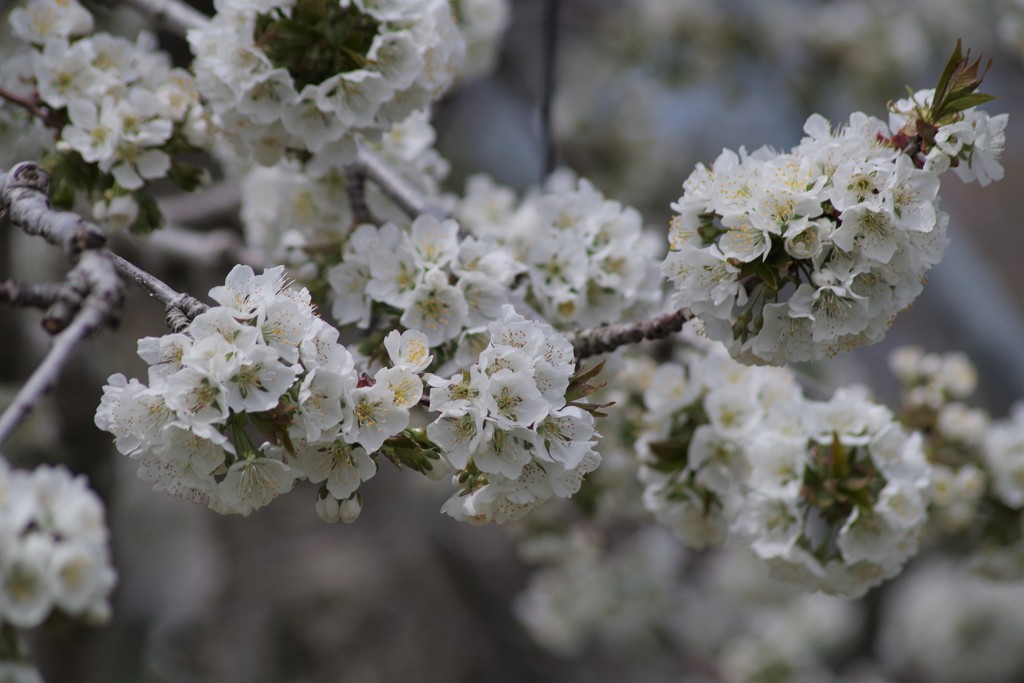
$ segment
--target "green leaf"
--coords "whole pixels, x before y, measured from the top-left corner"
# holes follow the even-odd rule
[[[978,106],[997,99],[997,96],[981,93],[970,93],[951,98],[946,104],[943,109],[943,116],[963,111],[972,107]]]
[[[606,360],[602,360],[590,368],[584,369],[582,368],[570,378],[570,383],[581,382],[587,382],[602,371],[606,364]]]
[[[947,95],[950,81],[954,72],[957,68],[964,60],[962,52],[962,43],[958,37],[955,48],[950,58],[947,62],[936,86],[933,101],[933,107],[943,102]]]
[[[581,382],[573,382],[567,389],[565,396],[566,402],[571,402],[591,395],[607,385],[607,383],[603,383],[598,385],[592,385]]]

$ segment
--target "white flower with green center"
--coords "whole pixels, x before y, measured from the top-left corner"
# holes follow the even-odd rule
[[[178,461],[189,468],[196,476],[213,483],[212,474],[224,466],[226,457],[235,454],[235,448],[231,440],[220,432],[208,433],[211,438],[204,437],[178,425],[169,425],[162,431],[160,441],[152,445],[151,454],[167,462]]]
[[[659,366],[656,371],[657,381],[652,381],[643,393],[643,399],[646,410],[653,416],[659,416],[671,414],[692,403],[700,397],[702,390],[701,384],[688,377],[686,371],[683,366],[677,363],[666,363]]]
[[[747,386],[738,385],[725,387],[709,392],[704,401],[704,409],[711,423],[723,436],[734,439],[738,439],[755,432],[763,418],[763,408],[760,404],[758,396]]]
[[[55,541],[45,533],[30,533],[8,547],[0,564],[0,617],[6,622],[18,628],[32,628],[42,623],[48,615],[53,605],[54,589],[50,569]]]
[[[756,491],[750,494],[734,524],[734,530],[749,540],[755,552],[762,558],[772,558],[785,556],[795,545],[803,533],[804,518],[798,507],[798,499],[794,496],[780,496],[767,494]]]
[[[120,123],[114,112],[114,98],[106,97],[100,106],[88,99],[75,99],[70,101],[67,107],[69,122],[61,131],[62,141],[79,154],[85,162],[106,164],[108,169],[113,164],[120,139]]]
[[[364,447],[368,453],[373,453],[380,449],[386,439],[400,432],[409,424],[409,412],[395,405],[395,395],[386,387],[378,384],[371,387],[360,387],[352,391],[350,399],[344,406],[343,436],[348,443],[358,443]]]
[[[511,480],[518,479],[525,466],[533,461],[532,453],[527,447],[532,437],[532,433],[524,429],[517,429],[510,431],[496,427],[491,431],[491,437],[473,455],[474,464],[483,472],[498,474]]]
[[[451,465],[457,469],[465,469],[470,459],[479,449],[481,443],[491,438],[494,428],[490,423],[484,423],[482,415],[478,410],[469,409],[461,410],[451,409],[426,427],[427,436],[440,448]]]
[[[550,410],[549,404],[540,393],[533,379],[529,374],[506,371],[502,371],[492,375],[486,389],[481,398],[481,402],[488,412],[487,417],[501,429],[509,430],[518,427],[528,427],[544,418]]]
[[[536,425],[534,442],[534,452],[537,458],[560,464],[564,469],[574,469],[581,463],[586,454],[592,451],[594,439],[597,435],[594,429],[594,419],[591,414],[573,406],[567,406],[551,414]]]
[[[413,247],[406,237],[392,250],[374,252],[369,261],[371,278],[366,286],[366,292],[374,299],[399,308],[408,308],[412,304],[418,288],[423,280],[424,270]]]
[[[798,495],[803,482],[805,470],[808,464],[808,452],[806,438],[787,437],[771,432],[758,435],[750,447],[750,463],[749,486],[760,491],[784,497],[794,497]]]
[[[204,343],[209,337],[218,337],[234,349],[243,352],[255,347],[259,334],[258,330],[252,326],[238,320],[230,309],[223,307],[213,307],[195,317],[190,324],[187,331],[193,342]],[[193,355],[186,351],[185,356]]]
[[[345,261],[328,269],[327,277],[333,296],[331,314],[341,325],[355,323],[361,327],[368,327],[372,306],[372,298],[367,295],[366,289],[371,277],[369,264]]]
[[[418,404],[422,396],[423,388],[423,382],[419,375],[407,367],[383,368],[377,372],[374,378],[377,383],[383,385],[391,391],[394,397],[394,405],[407,410]]]
[[[412,293],[411,299],[400,319],[401,324],[407,328],[416,329],[424,333],[431,347],[435,347],[448,340],[453,339],[462,331],[468,316],[468,308],[461,290],[449,284],[447,274],[437,270],[432,270],[427,273],[422,282]]]
[[[281,120],[286,130],[296,136],[308,150],[315,153],[320,152],[330,143],[338,140],[345,134],[347,127],[335,113],[332,107],[323,102],[319,88],[308,84],[297,97],[293,97],[289,103],[280,110]]]
[[[254,455],[238,460],[228,468],[225,478],[218,485],[215,496],[211,498],[210,505],[211,509],[222,514],[240,514],[247,517],[253,511],[266,505],[278,496],[291,490],[298,473],[279,459],[269,454]]]
[[[339,424],[343,420],[342,405],[355,386],[355,376],[337,374],[323,367],[318,367],[307,374],[299,388],[298,399],[301,411],[292,429],[309,442],[318,441],[323,433]]]
[[[507,287],[497,280],[490,276],[480,272],[469,272],[462,275],[459,279],[457,285],[461,291],[466,302],[468,310],[467,327],[477,327],[485,325],[499,316],[503,305],[507,304],[509,296]]]
[[[257,322],[263,341],[277,352],[285,363],[295,363],[299,357],[299,346],[306,337],[315,319],[313,315],[291,299],[281,296],[269,301],[257,318]]]
[[[455,258],[459,252],[458,235],[458,225],[455,221],[450,219],[442,221],[429,214],[422,214],[412,223],[410,241],[425,268],[433,268],[440,269],[450,264]]]
[[[331,495],[338,500],[343,500],[351,496],[361,484],[374,476],[377,470],[376,464],[362,447],[350,445],[339,439],[328,443],[309,442],[297,444],[295,456],[297,468],[303,472],[312,483],[326,482],[326,486]]]
[[[58,607],[71,614],[81,614],[93,607],[103,605],[116,580],[116,574],[110,566],[104,546],[70,539],[55,545],[50,563],[51,578],[50,583],[54,590],[54,601]]]
[[[884,200],[893,183],[893,159],[873,159],[869,160],[851,159],[840,164],[833,175],[831,187],[828,194],[832,204],[838,211],[844,211],[855,206],[861,206],[873,211],[882,210]],[[904,154],[899,157],[906,158]]]
[[[460,413],[471,408],[475,410],[484,411],[480,398],[486,388],[489,378],[475,366],[467,370],[453,376],[448,381],[435,376],[430,376],[429,383],[431,385],[429,411],[446,414],[451,413]]]
[[[224,422],[229,415],[226,391],[222,384],[208,373],[189,367],[168,378],[166,385],[166,402],[168,407],[175,411],[179,420],[198,433],[206,433],[211,429],[211,425]]]
[[[244,265],[236,265],[225,279],[225,284],[212,288],[209,293],[210,298],[222,306],[232,310],[236,317],[248,319],[257,315],[267,303],[274,300],[286,287],[284,267],[280,266],[264,270],[262,274],[256,275],[251,267]]]
[[[848,287],[839,285],[829,285],[818,287],[802,284],[792,296],[789,304],[793,316],[811,318],[812,340],[817,343],[828,343],[844,335],[855,334],[863,330],[869,324],[868,311],[869,301]]]
[[[291,386],[300,370],[299,366],[288,366],[281,363],[275,350],[264,346],[256,346],[238,358],[239,362],[234,371],[225,381],[226,402],[229,409],[239,412],[264,412],[272,409],[277,405],[280,398]]]
[[[134,455],[148,449],[166,425],[175,419],[175,411],[166,404],[166,397],[162,391],[151,389],[134,379],[128,380],[121,373],[109,376],[103,391],[103,395],[95,417],[95,424],[101,429],[114,435],[116,448],[124,455]]]
[[[8,19],[14,36],[26,42],[39,45],[56,38],[67,39],[73,36],[87,34],[93,30],[94,22],[92,15],[75,0],[33,0],[25,7],[19,7],[12,10]]]
[[[333,373],[344,376],[354,375],[354,360],[350,352],[342,345],[338,343],[339,333],[338,329],[316,317],[300,345],[300,360],[304,368],[309,371],[319,368],[323,368]]]
[[[898,224],[907,231],[928,232],[934,228],[937,218],[936,204],[940,181],[936,173],[916,168],[907,155],[900,155],[896,161],[894,178],[891,187],[885,197],[886,207],[895,217]]]
[[[51,107],[64,108],[73,100],[88,100],[96,79],[95,71],[90,63],[91,55],[87,41],[76,41],[70,44],[61,40],[47,40],[42,52],[36,52],[32,61],[32,68],[40,98]]]
[[[429,345],[426,335],[411,328],[400,333],[396,330],[391,331],[385,338],[383,343],[391,361],[394,366],[405,368],[413,372],[422,372],[429,366],[433,359],[429,351]]]

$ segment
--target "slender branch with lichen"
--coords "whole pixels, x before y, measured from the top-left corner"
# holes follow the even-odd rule
[[[680,331],[686,321],[693,317],[686,309],[680,309],[669,313],[660,315],[650,319],[636,322],[615,324],[580,330],[565,335],[573,345],[577,360],[614,350],[620,347],[648,340],[664,339]]]

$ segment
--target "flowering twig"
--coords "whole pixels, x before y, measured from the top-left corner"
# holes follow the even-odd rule
[[[692,317],[688,311],[681,309],[670,313],[660,315],[648,320],[616,324],[581,330],[566,335],[573,346],[577,360],[614,350],[622,346],[638,343],[642,341],[663,339],[681,330],[684,323]]]
[[[187,4],[178,0],[128,0],[136,8],[150,17],[157,23],[167,29],[183,36],[190,29],[203,28],[209,19],[200,12]]]

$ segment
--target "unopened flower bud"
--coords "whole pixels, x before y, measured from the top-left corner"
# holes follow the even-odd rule
[[[319,496],[315,505],[317,513],[322,520],[328,523],[335,523],[341,518],[340,501],[329,494],[325,496]]]
[[[352,497],[340,502],[340,519],[347,524],[353,523],[360,515],[362,507],[362,502],[360,494],[356,493]]]

